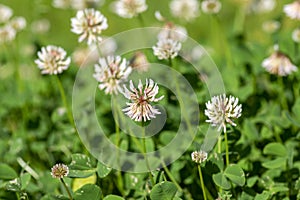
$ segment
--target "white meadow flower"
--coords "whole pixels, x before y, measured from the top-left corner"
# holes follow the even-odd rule
[[[69,169],[67,165],[59,163],[59,164],[54,165],[51,169],[51,175],[53,178],[57,178],[60,179],[68,175],[69,173]]]
[[[9,25],[6,25],[2,27],[0,27],[0,44],[3,43],[5,43],[10,42],[14,40],[16,36],[16,31],[13,27],[8,24]]]
[[[23,30],[26,26],[26,21],[24,17],[14,17],[9,23],[16,31],[20,31]]]
[[[187,38],[187,31],[184,27],[176,25],[175,25],[172,23],[166,23],[166,24],[163,28],[159,33],[158,36],[158,40],[164,40],[169,38],[175,41],[184,42]]]
[[[13,14],[13,13],[12,9],[2,4],[0,4],[0,23],[4,23],[6,22],[10,19]]]
[[[278,28],[279,30],[281,24],[280,23],[280,22],[273,20],[267,20],[269,21],[265,21],[262,25],[262,29],[266,32],[269,33],[273,33],[277,31],[278,31]]]
[[[115,13],[121,17],[126,18],[130,18],[134,17],[143,12],[147,10],[148,7],[145,0],[119,0],[115,2],[114,2],[113,6]]]
[[[68,69],[69,66],[71,61],[70,57],[66,57],[67,55],[66,51],[63,48],[51,45],[49,45],[45,47],[42,47],[41,51],[38,52],[38,59],[35,60],[35,62],[42,71],[40,72],[43,74],[47,74],[54,75],[62,73],[63,71]]]
[[[164,16],[162,15],[160,11],[155,11],[155,17],[157,20],[162,22],[166,20]]]
[[[221,9],[222,6],[220,1],[218,0],[204,0],[201,4],[202,11],[209,14],[214,14],[218,13]]]
[[[190,21],[197,17],[199,14],[199,4],[197,0],[172,0],[170,4],[170,9],[173,16],[176,17],[181,18],[187,21]]]
[[[162,39],[157,42],[156,46],[153,46],[154,55],[158,57],[158,59],[162,60],[163,59],[167,59],[171,58],[172,59],[176,57],[181,48],[181,43],[177,41],[170,39]]]
[[[300,20],[300,0],[297,0],[292,3],[284,5],[284,11],[286,15],[292,19],[295,19]]]
[[[53,7],[62,9],[66,9],[71,7],[72,1],[73,0],[53,0],[52,4],[53,6]]]
[[[99,59],[99,63],[95,65],[95,72],[93,76],[99,83],[99,89],[104,91],[107,94],[118,94],[118,91],[121,89],[120,84],[126,81],[128,77],[132,70],[132,69],[128,64],[127,60],[124,57],[123,59],[119,56],[108,56],[105,58],[101,58]]]
[[[257,1],[253,1],[250,10],[251,8],[252,12],[257,13],[266,13],[271,11],[275,8],[276,4],[276,1],[274,0],[255,0]]]
[[[139,51],[137,52],[136,52],[130,61],[130,65],[133,66],[131,67],[141,73],[144,72],[148,71],[149,67],[149,63],[145,54],[140,51]]]
[[[33,21],[31,25],[31,30],[33,33],[42,34],[47,33],[49,31],[50,27],[50,23],[48,19],[38,19],[40,20]]]
[[[294,42],[299,43],[300,43],[300,28],[295,29],[292,33],[292,38]]]
[[[104,2],[104,0],[72,0],[71,8],[72,7],[74,9],[78,10],[82,10],[86,8],[92,7],[95,8],[102,5]]]
[[[123,112],[128,116],[135,121],[142,121],[146,122],[147,120],[151,120],[151,118],[155,118],[157,114],[161,114],[158,109],[154,108],[151,104],[153,102],[157,102],[161,100],[164,96],[157,98],[155,97],[158,93],[159,89],[158,85],[151,79],[146,79],[146,83],[144,87],[141,80],[140,80],[137,88],[133,85],[133,81],[131,79],[130,82],[130,87],[129,85],[130,90],[129,91],[125,85],[124,84],[124,89],[122,93],[126,99],[127,98],[131,102],[127,102],[127,108],[123,109]]]
[[[78,41],[81,42],[84,40],[87,40],[87,44],[90,45],[93,43],[102,41],[102,37],[99,36],[102,32],[102,31],[107,29],[108,28],[107,19],[98,11],[94,9],[84,9],[86,10],[81,10],[77,12],[76,17],[72,18],[71,21],[72,29],[70,30],[76,34],[80,35]]]
[[[208,101],[206,104],[205,114],[209,119],[205,121],[208,122],[212,124],[212,126],[214,126],[218,127],[218,131],[220,131],[222,127],[225,133],[226,130],[226,123],[228,123],[232,125],[232,126],[236,126],[236,125],[232,120],[232,118],[239,118],[241,115],[242,110],[242,106],[240,103],[238,106],[238,103],[239,99],[232,96],[228,97],[227,98],[225,94],[221,95],[212,97],[211,101]]]
[[[262,65],[270,74],[275,74],[281,76],[286,76],[292,73],[293,72],[297,71],[297,68],[284,53],[281,52],[276,49],[269,57],[263,60]]]
[[[206,161],[208,156],[207,152],[200,150],[201,151],[196,151],[192,152],[191,156],[192,160],[193,161],[200,164],[201,163],[205,162]]]

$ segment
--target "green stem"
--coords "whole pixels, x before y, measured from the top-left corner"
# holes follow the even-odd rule
[[[117,111],[115,113],[115,124],[116,140],[116,145],[118,149],[116,153],[117,155],[116,154],[118,165],[120,165],[120,147],[119,149],[120,143],[120,131],[118,123],[119,116],[118,118],[118,112],[119,108],[117,103],[115,97],[112,97],[114,101],[113,100],[115,108],[116,106]],[[121,172],[121,168],[117,170],[117,174],[119,189],[123,197],[125,194],[123,188],[123,180]]]
[[[288,106],[287,99],[286,99],[284,86],[283,77],[278,77],[278,83],[280,88],[281,86],[281,91],[280,95],[278,95],[280,99],[279,99],[281,103],[283,109],[288,110]]]
[[[183,189],[182,189],[173,176],[169,170],[166,166],[165,162],[162,160],[161,162],[164,169],[170,179],[176,186],[180,193],[181,192],[182,192]]]
[[[68,194],[70,200],[73,200],[71,193],[64,180],[63,179],[62,177],[61,179],[60,179],[64,186]]]
[[[226,154],[226,165],[229,166],[229,150],[228,146],[227,133],[226,128],[224,131],[225,142]]]
[[[218,153],[221,154],[221,147],[222,139],[221,134],[218,138]]]
[[[201,168],[199,164],[198,165],[198,169],[200,181],[203,194],[204,200],[207,200],[205,189],[203,178]]]
[[[58,75],[54,75],[56,79],[56,81],[58,85],[62,100],[65,108],[66,108],[69,121],[74,127],[75,129],[76,131],[76,129],[72,113],[68,104],[67,101],[64,89],[61,82],[60,77],[59,79]]]
[[[149,172],[149,176],[153,187],[155,184],[155,182],[152,174],[151,171],[149,163],[147,156],[146,141],[146,137],[144,123],[142,120],[142,133],[143,139],[142,137],[143,147],[143,152],[145,159],[147,168]]]

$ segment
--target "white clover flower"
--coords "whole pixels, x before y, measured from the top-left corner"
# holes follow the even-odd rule
[[[201,7],[203,11],[204,12],[210,14],[214,14],[218,13],[221,9],[222,5],[220,1],[216,0],[205,0],[201,3]]]
[[[263,60],[262,65],[270,74],[275,74],[281,76],[286,76],[292,73],[293,72],[297,71],[297,68],[290,60],[285,54],[277,50],[275,50],[274,53],[271,54],[271,56]]]
[[[266,32],[269,33],[273,33],[277,31],[278,31],[278,28],[279,30],[281,24],[280,23],[280,22],[273,20],[267,20],[269,21],[265,21],[262,25],[262,29]]]
[[[176,57],[181,48],[181,43],[177,41],[170,39],[162,39],[157,42],[156,46],[153,46],[154,55],[158,57],[158,59],[162,60],[163,59],[167,59],[171,58],[172,59]]]
[[[129,91],[125,85],[124,84],[124,89],[122,93],[125,97],[126,98],[130,100],[130,102],[127,102],[127,108],[123,109],[122,111],[133,120],[141,122],[142,121],[146,122],[147,120],[151,120],[151,118],[155,118],[157,114],[161,114],[158,109],[154,108],[150,103],[155,102],[157,102],[164,98],[164,96],[157,98],[155,97],[158,93],[159,89],[158,85],[151,79],[146,79],[146,83],[144,87],[141,80],[139,80],[138,88],[135,88],[135,87],[132,80],[130,80],[130,89]]]
[[[286,15],[292,19],[295,19],[300,20],[300,0],[297,0],[292,3],[284,5],[284,9],[283,9]]]
[[[76,17],[72,18],[71,21],[72,28],[71,31],[80,36],[78,40],[80,42],[87,40],[87,44],[90,45],[93,43],[102,41],[102,37],[99,36],[102,32],[102,31],[107,29],[108,28],[107,19],[98,11],[94,9],[84,9],[86,10],[81,10],[77,12]]]
[[[86,8],[92,7],[95,8],[103,4],[104,2],[104,0],[72,0],[71,7],[74,9],[78,10],[82,10]]]
[[[206,104],[205,114],[209,119],[205,121],[208,122],[212,124],[212,126],[214,126],[218,127],[218,131],[220,131],[223,126],[224,133],[226,130],[226,123],[228,123],[232,125],[232,126],[236,126],[236,125],[232,120],[232,118],[239,118],[241,115],[242,110],[242,106],[240,103],[238,106],[238,103],[239,99],[232,96],[228,97],[227,98],[225,94],[221,95],[212,97],[211,101],[208,101]]]
[[[54,6],[52,7],[63,9],[71,8],[70,7],[72,3],[72,0],[53,0],[52,5]]]
[[[155,11],[155,14],[154,15],[157,20],[162,22],[166,20],[164,16],[162,15],[160,11]]]
[[[113,8],[115,13],[121,17],[126,18],[130,18],[134,17],[143,12],[147,10],[148,7],[145,0],[119,0],[115,2],[114,1]]]
[[[276,1],[274,0],[255,0],[257,1],[253,1],[251,6],[251,10],[255,13],[266,13],[271,11],[275,8],[276,4]]]
[[[26,26],[26,21],[24,17],[14,17],[9,23],[11,27],[13,27],[16,31],[20,31],[24,29]]]
[[[41,51],[38,52],[38,59],[35,60],[35,62],[42,71],[40,72],[43,74],[55,75],[61,73],[65,70],[67,70],[69,66],[71,61],[70,57],[66,57],[67,53],[66,52],[63,48],[51,45],[49,45],[45,47],[42,47]]]
[[[196,151],[192,152],[191,156],[192,160],[193,161],[200,164],[201,163],[205,162],[206,161],[208,156],[207,152],[200,150],[201,151]]]
[[[197,0],[172,0],[170,3],[170,9],[173,16],[176,17],[181,18],[187,21],[190,21],[194,19],[198,16],[199,16],[199,4]]]
[[[13,27],[8,24],[9,25],[6,25],[2,27],[0,27],[0,44],[3,43],[5,43],[10,42],[14,40],[16,36],[16,31]]]
[[[95,72],[93,76],[99,83],[99,88],[100,90],[104,90],[105,94],[118,94],[118,92],[121,88],[120,84],[126,81],[128,77],[132,70],[132,69],[128,64],[127,60],[124,57],[123,59],[119,56],[108,56],[105,58],[101,58],[99,59],[99,63],[95,65]]]
[[[0,4],[0,23],[4,23],[6,22],[10,19],[13,14],[13,13],[12,9],[2,4]]]
[[[53,178],[57,178],[60,179],[68,175],[69,173],[69,169],[67,165],[59,163],[59,164],[54,165],[51,169],[51,175]]]
[[[143,52],[139,51],[137,52],[136,52],[130,61],[130,64],[134,70],[136,70],[141,73],[144,72],[148,71],[149,67],[149,63],[146,56]]]
[[[33,21],[31,25],[31,30],[33,33],[42,34],[47,33],[49,31],[50,27],[50,23],[48,19],[38,19],[40,20]]]
[[[294,42],[299,43],[300,43],[300,28],[295,29],[292,33],[292,38]]]
[[[184,42],[187,38],[187,31],[184,27],[176,25],[175,25],[172,23],[166,23],[166,24],[163,28],[159,33],[158,36],[158,40],[164,40],[169,38],[175,41]]]

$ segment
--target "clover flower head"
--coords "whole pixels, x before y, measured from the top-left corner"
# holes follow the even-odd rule
[[[257,13],[266,13],[271,11],[275,8],[276,4],[276,1],[274,0],[254,0],[256,1],[252,1],[251,8],[250,8],[252,12]]]
[[[144,72],[148,71],[149,67],[149,63],[146,56],[143,52],[139,51],[135,53],[133,57],[130,61],[130,65],[133,66],[131,67],[141,73]]]
[[[292,33],[292,38],[294,42],[299,43],[300,43],[300,28],[295,29]]]
[[[292,73],[293,72],[297,71],[297,68],[291,61],[288,57],[288,56],[276,49],[269,57],[263,60],[262,65],[270,74],[275,74],[281,76],[286,76]]]
[[[169,23],[166,23],[162,30],[159,32],[158,36],[158,40],[160,40],[171,39],[175,41],[184,42],[187,38],[187,31],[184,27],[176,25],[173,24],[173,23],[167,22]]]
[[[197,17],[199,14],[199,4],[197,0],[172,0],[170,3],[170,8],[171,12],[175,18],[176,17],[181,18],[187,21],[190,21]]]
[[[156,46],[153,46],[152,48],[154,52],[154,55],[158,57],[158,59],[162,60],[163,59],[167,59],[171,58],[172,59],[176,57],[181,48],[181,43],[175,40],[169,38],[167,39],[162,39],[157,42]]]
[[[145,0],[119,0],[115,2],[114,1],[113,7],[115,11],[115,13],[121,17],[126,18],[130,18],[134,17],[143,12],[147,10],[148,7]]]
[[[132,80],[130,80],[130,85],[128,90],[124,84],[124,89],[122,93],[126,99],[127,98],[131,102],[127,102],[127,107],[122,110],[125,114],[131,118],[132,120],[141,122],[142,121],[146,122],[147,120],[151,120],[151,118],[155,118],[157,114],[161,114],[158,109],[154,108],[151,104],[151,103],[160,101],[160,100],[164,98],[164,96],[163,96],[156,98],[156,96],[159,92],[159,88],[157,84],[151,79],[146,79],[146,83],[144,87],[141,80],[139,80],[139,83],[137,88],[135,88],[135,87]]]
[[[0,28],[0,44],[10,42],[14,40],[16,36],[16,31],[11,25],[7,24],[5,26],[1,27]]]
[[[279,30],[279,29],[281,25],[279,21],[273,20],[267,20],[269,21],[265,21],[262,25],[262,29],[267,33],[273,33]]]
[[[89,9],[86,9],[77,11],[76,17],[72,18],[71,20],[71,24],[72,28],[71,31],[76,34],[80,35],[78,41],[81,42],[85,40],[87,40],[87,44],[90,45],[93,43],[100,42],[102,41],[102,37],[100,36],[103,30],[104,30],[108,29],[107,18],[98,11],[92,8]]]
[[[124,57],[123,59],[119,56],[108,56],[104,58],[100,58],[98,64],[95,65],[95,70],[94,77],[99,83],[99,88],[100,90],[104,90],[105,94],[118,94],[118,92],[121,88],[120,84],[126,81],[128,77],[132,70],[132,69],[128,64],[127,60]]]
[[[12,9],[2,4],[0,4],[0,23],[4,23],[6,22],[10,19],[13,14],[13,13]]]
[[[220,1],[218,0],[205,0],[201,3],[201,7],[203,11],[204,12],[210,14],[214,14],[218,13],[221,9],[222,6]]]
[[[32,22],[31,25],[31,30],[33,33],[42,34],[47,33],[49,30],[51,25],[48,19],[39,19],[37,20]]]
[[[206,161],[208,156],[207,152],[200,150],[201,151],[196,151],[192,152],[191,156],[192,160],[193,161],[200,164],[201,163],[205,162]]]
[[[228,99],[224,93],[223,95],[213,96],[210,102],[209,100],[206,104],[205,114],[208,118],[207,122],[211,123],[212,126],[214,126],[218,127],[218,131],[220,131],[222,127],[225,133],[226,130],[226,123],[228,123],[232,125],[232,126],[236,126],[236,124],[231,120],[234,118],[238,118],[241,116],[242,110],[242,105],[238,103],[239,99],[232,96],[231,95]]]
[[[297,0],[289,4],[284,5],[284,9],[283,9],[286,15],[292,19],[300,20],[300,0]]]
[[[24,29],[26,26],[26,21],[24,17],[14,17],[9,23],[11,27],[15,29],[16,31],[20,31]]]
[[[57,46],[51,45],[49,45],[45,47],[42,47],[41,51],[38,52],[38,59],[35,60],[35,62],[42,71],[40,72],[43,74],[47,74],[54,75],[62,73],[65,70],[67,70],[71,62],[71,61],[70,57],[66,57],[67,53],[66,52],[63,48]]]
[[[69,170],[68,166],[60,163],[55,165],[51,168],[51,175],[53,178],[57,178],[60,179],[67,176],[69,174]]]

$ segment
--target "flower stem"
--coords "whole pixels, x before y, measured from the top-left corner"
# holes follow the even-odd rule
[[[229,150],[228,145],[227,132],[225,127],[224,132],[225,142],[226,156],[226,165],[229,166]]]
[[[58,85],[62,100],[65,108],[66,108],[69,121],[74,127],[75,129],[76,131],[76,129],[72,113],[68,104],[67,101],[65,92],[60,79],[57,75],[55,75],[56,81]]]
[[[204,183],[202,174],[201,167],[198,163],[197,167],[198,165],[198,169],[200,181],[203,194],[203,196],[204,200],[208,200],[207,199],[205,190]]]
[[[138,14],[138,19],[141,27],[145,27],[145,23],[143,18],[141,14]]]
[[[70,200],[73,200],[71,193],[66,184],[64,180],[63,179],[62,177],[61,179],[60,179],[64,186],[68,194]]]
[[[146,137],[144,123],[142,120],[142,133],[143,139],[142,137],[143,147],[143,152],[145,159],[147,168],[149,172],[149,176],[153,187],[155,184],[155,182],[152,174],[150,168],[149,162],[147,156],[146,141]]]
[[[183,189],[181,187],[177,182],[169,170],[166,166],[165,162],[164,161],[163,159],[161,162],[164,169],[166,173],[170,179],[175,185],[179,191],[180,192],[182,192]]]

